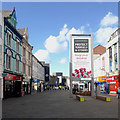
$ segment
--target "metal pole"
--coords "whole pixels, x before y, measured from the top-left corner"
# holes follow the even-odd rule
[[[94,74],[93,76],[94,72],[93,69],[94,71],[93,67],[94,69],[93,64],[93,35],[91,35],[91,67],[92,71],[91,69],[92,73],[91,86],[91,94],[93,98],[95,96],[94,91]]]
[[[69,58],[70,62],[69,64],[70,66],[69,70],[70,82],[70,98],[72,98],[72,35],[70,35],[69,44]]]

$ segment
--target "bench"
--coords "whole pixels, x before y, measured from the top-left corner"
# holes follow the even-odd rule
[[[98,99],[109,102],[111,101],[110,97],[99,95],[98,96],[97,94],[96,99]]]
[[[76,92],[76,95],[89,96],[91,96],[91,92],[89,91],[85,91],[83,92]]]
[[[77,95],[76,94],[76,99],[82,102],[84,102],[84,100],[85,100],[83,96]]]

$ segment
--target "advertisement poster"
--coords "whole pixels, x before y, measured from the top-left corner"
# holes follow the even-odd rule
[[[81,36],[83,35],[78,36],[80,35],[76,36],[78,35],[74,36],[75,35],[71,36],[71,44],[72,48],[71,46],[72,51],[71,49],[72,55],[71,54],[72,64],[72,79],[85,80],[91,80],[92,74],[92,54],[91,50],[92,52],[92,47],[91,47],[92,45],[91,40],[92,42],[92,37],[91,35]]]

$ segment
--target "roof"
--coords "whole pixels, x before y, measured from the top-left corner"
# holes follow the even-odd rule
[[[22,35],[26,34],[25,33],[25,28],[21,29],[17,29],[18,32]]]
[[[3,10],[3,11],[0,11],[1,12],[2,12],[3,16],[5,17],[9,17],[10,15],[11,13],[12,15],[12,10]]]
[[[104,46],[100,45],[99,45],[93,49],[93,54],[100,54],[101,55],[105,53],[106,52],[106,48]]]

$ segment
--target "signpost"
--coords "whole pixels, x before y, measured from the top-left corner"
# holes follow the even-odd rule
[[[70,43],[69,51],[70,59],[70,90],[71,88],[70,92],[72,96],[72,81],[91,81],[91,91],[94,92],[94,87],[93,70],[93,42],[92,35],[90,34],[71,34],[69,43]],[[92,96],[94,96],[94,93],[92,93]]]

